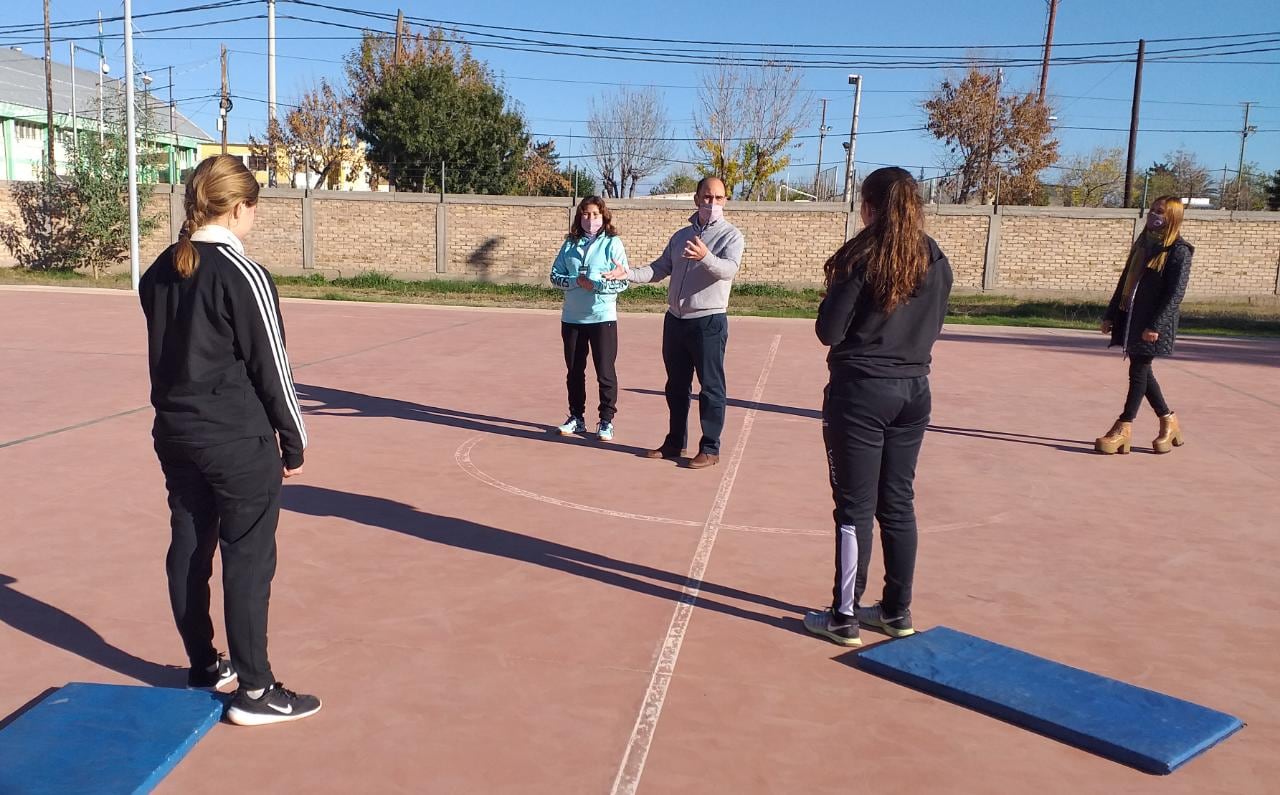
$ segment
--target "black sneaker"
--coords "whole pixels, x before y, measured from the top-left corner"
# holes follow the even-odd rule
[[[826,638],[840,645],[852,647],[863,645],[859,633],[858,623],[855,619],[835,613],[829,609],[818,611],[812,611],[806,614],[804,621],[804,626],[809,632]]]
[[[236,680],[238,676],[234,667],[229,661],[225,660],[223,654],[219,652],[215,663],[207,668],[199,668],[193,667],[189,670],[187,688],[217,690]]]
[[[237,690],[225,716],[234,724],[245,726],[260,725],[297,720],[314,714],[321,709],[321,700],[314,696],[296,693],[283,687],[278,681],[270,687],[257,699],[250,698],[244,686]]]
[[[881,602],[872,606],[855,608],[859,623],[866,627],[880,631],[891,637],[897,638],[906,637],[914,634],[909,609],[902,611],[895,617],[886,617]]]

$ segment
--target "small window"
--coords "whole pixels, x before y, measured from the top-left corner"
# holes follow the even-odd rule
[[[39,125],[33,124],[27,122],[17,121],[14,126],[17,140],[41,140],[43,137],[43,127]]]
[[[252,171],[267,171],[267,157],[262,155],[248,155],[248,168]]]

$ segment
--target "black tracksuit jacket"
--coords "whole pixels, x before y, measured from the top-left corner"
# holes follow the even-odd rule
[[[855,266],[847,279],[832,284],[819,309],[815,330],[821,342],[831,347],[827,359],[831,374],[854,378],[905,378],[929,375],[931,359],[931,350],[942,328],[954,279],[948,259],[933,239],[926,237],[930,263],[926,276],[911,297],[888,315],[880,308],[870,290],[865,290],[865,269]]]
[[[189,278],[181,278],[173,266],[174,245],[161,254],[140,280],[140,300],[147,322],[152,404],[156,412],[153,434],[157,442],[205,448],[241,439],[278,433],[283,465],[291,470],[302,466],[307,437],[285,349],[285,336],[276,289],[265,269],[226,243],[195,242],[200,264]]]

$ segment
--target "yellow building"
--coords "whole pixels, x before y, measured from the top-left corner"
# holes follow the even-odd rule
[[[268,184],[267,157],[253,154],[249,144],[228,142],[227,147],[227,154],[239,158],[254,175],[261,187]],[[361,170],[356,179],[349,179],[350,175],[344,170],[324,188],[332,190],[353,191],[370,191],[370,173],[366,164]],[[290,180],[283,167],[277,177],[277,186],[287,188],[295,184],[300,188],[317,188],[316,175],[312,173],[297,172],[294,180]],[[200,160],[221,153],[221,143],[209,143],[200,145],[199,154]],[[377,190],[386,192],[387,188],[383,183]]]

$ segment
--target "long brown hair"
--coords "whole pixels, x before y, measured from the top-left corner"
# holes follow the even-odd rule
[[[828,289],[836,282],[847,279],[856,267],[864,270],[867,287],[881,309],[888,314],[911,296],[925,277],[930,263],[924,229],[923,208],[916,181],[905,169],[889,167],[873,171],[862,184],[862,201],[875,213],[870,223],[829,258],[824,265],[825,282]]]
[[[1179,237],[1184,215],[1184,206],[1181,200],[1177,197],[1167,195],[1158,197],[1151,203],[1150,208],[1163,201],[1164,207],[1165,225],[1161,232],[1161,244],[1157,254],[1146,264],[1148,268],[1157,272],[1162,272],[1169,253]],[[1146,232],[1133,243],[1135,248],[1141,246]]]
[[[241,204],[253,206],[258,202],[259,184],[240,159],[229,155],[220,154],[207,158],[196,167],[186,186],[184,201],[185,219],[174,252],[174,266],[182,278],[189,278],[199,265],[199,254],[190,239],[192,232],[218,217],[225,215]]]
[[[587,207],[594,206],[599,210],[602,218],[602,226],[599,233],[608,236],[617,236],[617,231],[613,224],[613,217],[603,198],[596,196],[588,196],[581,200],[575,212],[570,232],[567,236],[568,240],[578,241],[587,235],[581,224],[581,217],[583,212]]]

